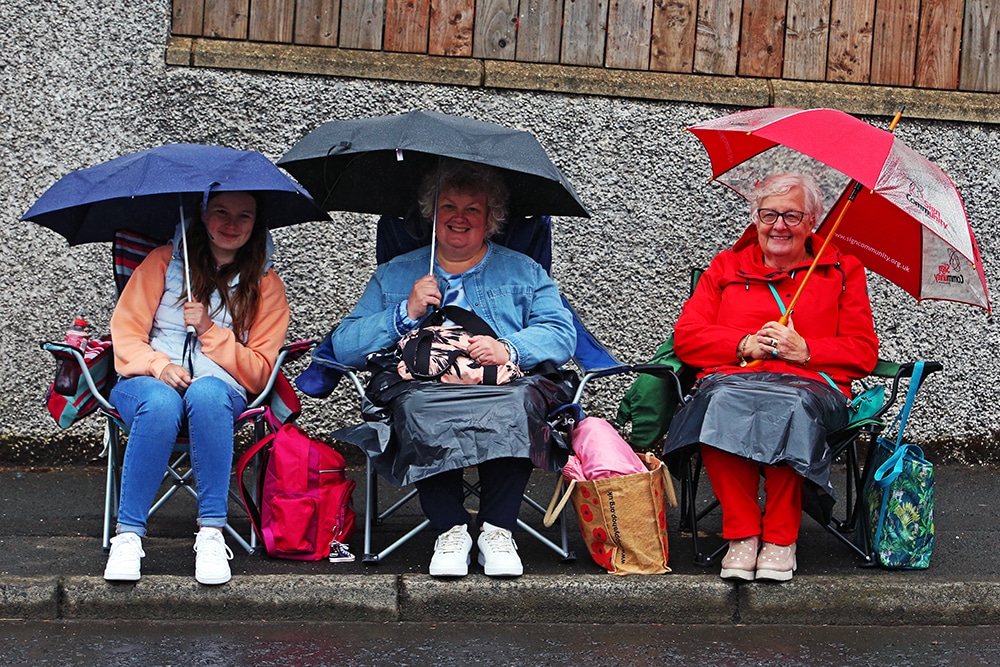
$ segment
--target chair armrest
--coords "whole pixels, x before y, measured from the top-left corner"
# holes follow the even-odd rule
[[[103,409],[114,412],[115,409],[102,394],[97,385],[98,378],[95,378],[86,362],[83,352],[79,348],[61,341],[47,341],[41,343],[41,348],[51,353],[56,359],[65,363],[75,363],[79,366],[81,375],[94,398]],[[113,365],[109,364],[108,374],[114,373]],[[109,345],[107,354],[111,354],[111,349]]]
[[[881,420],[884,415],[894,403],[901,392],[902,381],[912,377],[916,362],[896,363],[880,359],[872,375],[886,379],[891,379],[890,393],[880,410],[873,415],[874,419]],[[936,361],[925,361],[923,373],[919,381],[918,390],[929,375],[943,370],[943,363]]]

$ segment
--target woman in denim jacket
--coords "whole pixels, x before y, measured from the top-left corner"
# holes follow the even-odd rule
[[[491,326],[498,336],[472,336],[468,354],[484,366],[513,362],[527,373],[543,362],[566,363],[575,349],[576,337],[570,311],[563,305],[557,287],[541,266],[526,256],[488,241],[501,227],[507,215],[507,190],[499,171],[479,164],[449,160],[425,179],[419,198],[423,218],[436,220],[436,243],[433,273],[429,274],[431,247],[426,247],[404,254],[381,266],[369,282],[357,306],[335,331],[331,340],[337,361],[362,368],[369,354],[394,346],[436,308],[453,305],[474,313]],[[479,561],[489,576],[519,576],[524,571],[512,534],[534,461],[539,462],[550,441],[545,412],[552,406],[555,384],[540,376],[529,375],[504,386],[458,386],[432,381],[408,381],[388,405],[393,436],[385,452],[374,452],[373,462],[382,475],[398,484],[415,483],[424,512],[439,535],[429,569],[432,576],[466,576],[472,543],[468,528],[472,518],[464,507],[463,468],[477,464],[481,486],[480,510],[477,514]],[[444,419],[439,402],[456,400],[445,407],[462,412]]]

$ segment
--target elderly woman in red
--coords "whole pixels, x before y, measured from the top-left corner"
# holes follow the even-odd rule
[[[812,178],[787,172],[769,177],[758,185],[751,198],[751,221],[756,227],[756,242],[717,254],[685,305],[674,331],[676,353],[686,364],[700,369],[692,399],[674,416],[663,454],[691,445],[700,445],[705,468],[723,513],[723,537],[731,542],[722,563],[721,577],[731,579],[788,581],[796,567],[796,542],[801,522],[803,484],[813,484],[832,496],[827,434],[847,424],[851,381],[867,376],[877,364],[878,347],[863,267],[856,258],[840,253],[831,243],[824,252],[786,324],[779,322],[823,241],[811,232],[823,210],[822,193]],[[763,512],[757,500],[761,474],[764,480],[765,501]]]

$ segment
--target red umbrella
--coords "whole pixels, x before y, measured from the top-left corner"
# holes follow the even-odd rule
[[[892,134],[841,111],[826,109],[765,108],[739,112],[688,128],[703,143],[712,163],[713,177],[748,199],[756,182],[778,171],[797,171],[812,174],[828,191],[826,216],[815,231],[822,237],[832,237],[841,251],[856,255],[868,268],[893,282],[918,299],[949,300],[991,309],[978,248],[959,193],[946,173]]]

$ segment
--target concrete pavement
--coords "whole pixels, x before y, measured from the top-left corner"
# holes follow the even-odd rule
[[[179,495],[151,520],[141,581],[135,584],[105,582],[101,576],[105,559],[100,546],[105,471],[100,467],[0,468],[0,618],[342,621],[653,623],[702,624],[1000,625],[1000,528],[996,500],[1000,491],[1000,476],[994,467],[937,466],[936,543],[930,570],[896,571],[858,567],[856,558],[805,516],[799,544],[798,570],[789,584],[733,583],[720,580],[717,567],[702,570],[692,563],[690,538],[676,532],[677,510],[669,511],[671,574],[621,577],[608,575],[589,559],[573,519],[569,536],[578,559],[568,564],[524,534],[517,537],[526,573],[518,579],[500,580],[485,577],[474,558],[468,578],[440,581],[425,575],[434,540],[425,532],[375,566],[361,564],[362,536],[359,529],[350,546],[360,556],[355,563],[301,562],[270,559],[260,553],[248,554],[234,545],[233,581],[218,587],[199,586],[193,579],[194,502]],[[419,517],[415,507],[375,529],[375,547],[382,547]],[[553,477],[536,473],[531,484],[535,496],[548,501]],[[249,523],[234,510],[232,523],[245,531]],[[540,526],[540,520],[525,509],[521,516]],[[543,531],[557,540],[556,527]],[[360,513],[362,491],[354,496]]]

